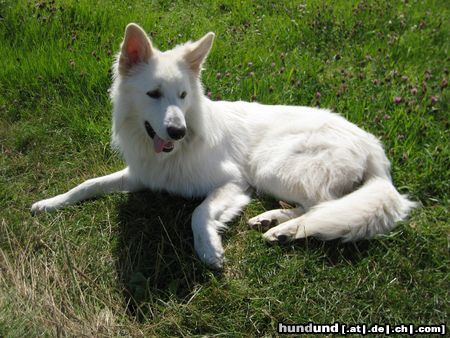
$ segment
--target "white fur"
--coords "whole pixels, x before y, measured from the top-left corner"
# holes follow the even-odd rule
[[[154,48],[138,25],[130,24],[127,28],[125,40],[114,69],[115,73],[111,94],[113,105],[112,141],[123,155],[128,167],[120,172],[88,181],[64,194],[35,203],[32,207],[33,212],[50,210],[104,193],[115,191],[134,191],[142,189],[162,190],[188,197],[207,197],[194,212],[192,219],[195,248],[201,260],[215,268],[221,268],[224,260],[220,235],[225,223],[235,217],[250,200],[251,187],[298,205],[296,209],[270,211],[249,220],[250,225],[275,226],[263,235],[269,241],[288,240],[312,236],[325,239],[342,238],[346,241],[366,238],[391,230],[396,222],[405,218],[415,204],[399,194],[391,182],[388,162],[379,140],[338,115],[323,109],[292,106],[273,106],[244,102],[211,101],[204,96],[200,79],[201,66],[211,47],[214,35],[210,33],[197,42],[185,44],[167,52],[161,52]],[[145,120],[149,122],[160,139],[169,140],[166,128],[171,125],[187,127],[184,139],[174,141],[174,151],[167,153],[156,153],[151,139],[144,127]],[[162,97],[158,99],[150,98],[146,93],[156,88],[161,91]],[[183,100],[180,95],[184,90],[187,94]]]

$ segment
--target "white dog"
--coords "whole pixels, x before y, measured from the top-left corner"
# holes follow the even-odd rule
[[[270,242],[291,240],[312,236],[327,240],[341,237],[345,241],[362,239],[391,230],[396,222],[406,217],[415,204],[399,194],[391,182],[389,162],[379,141],[374,137],[338,115],[323,109],[279,105],[273,106],[242,102],[212,101],[204,96],[200,78],[202,65],[212,45],[214,34],[210,32],[196,42],[190,42],[163,53],[154,47],[144,31],[137,24],[128,24],[114,70],[114,80],[111,90],[113,109],[112,141],[122,154],[128,166],[124,170],[102,177],[91,179],[63,194],[33,204],[32,212],[48,211],[102,194],[120,191],[132,192],[144,189],[161,190],[187,197],[207,197],[192,214],[192,227],[196,252],[202,261],[215,268],[222,268],[224,256],[220,232],[249,202],[252,188],[296,204],[295,208],[268,211],[247,221],[252,226],[273,227],[263,235]]]

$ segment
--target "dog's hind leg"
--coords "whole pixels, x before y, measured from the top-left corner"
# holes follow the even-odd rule
[[[270,242],[294,240],[311,236],[324,240],[329,240],[341,238],[345,241],[352,241],[369,238],[389,231],[395,226],[396,222],[404,219],[416,204],[399,193],[392,184],[389,178],[375,177],[365,182],[360,188],[340,198],[319,203],[302,216],[283,223],[269,230],[263,235],[266,240]]]
[[[142,184],[136,181],[131,175],[127,167],[124,169],[112,174],[87,180],[76,187],[64,193],[48,199],[42,200],[33,204],[31,210],[34,214],[46,211],[52,211],[65,206],[76,203],[83,200],[93,198],[104,194],[121,191],[124,192],[132,192],[144,189]]]
[[[262,231],[266,231],[271,228],[285,222],[289,220],[300,216],[306,212],[303,207],[300,206],[295,208],[289,209],[276,209],[267,211],[259,215],[248,220],[247,223],[250,227]]]
[[[224,253],[220,233],[221,230],[225,229],[225,223],[231,220],[237,215],[250,200],[250,190],[247,184],[227,183],[211,192],[207,197],[194,211],[192,218],[192,227],[194,239],[194,246],[198,256],[201,260],[212,268],[221,269],[223,265],[224,257]]]

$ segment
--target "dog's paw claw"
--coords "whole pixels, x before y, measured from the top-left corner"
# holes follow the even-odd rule
[[[261,227],[265,229],[266,227],[268,230],[269,226],[270,228],[271,220],[264,219],[260,221]]]
[[[277,239],[280,244],[284,244],[288,242],[289,240],[288,236],[284,235],[279,235],[277,238]]]

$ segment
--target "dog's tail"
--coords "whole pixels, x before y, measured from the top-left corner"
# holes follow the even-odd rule
[[[388,178],[378,177],[374,177],[369,179],[358,189],[342,198],[321,203],[311,209],[299,219],[300,225],[295,238],[301,238],[312,236],[327,240],[341,238],[345,241],[353,241],[365,238],[369,238],[377,234],[385,233],[394,228],[396,222],[402,220],[409,214],[410,210],[416,206],[416,203],[408,200],[406,196],[399,193]]]

